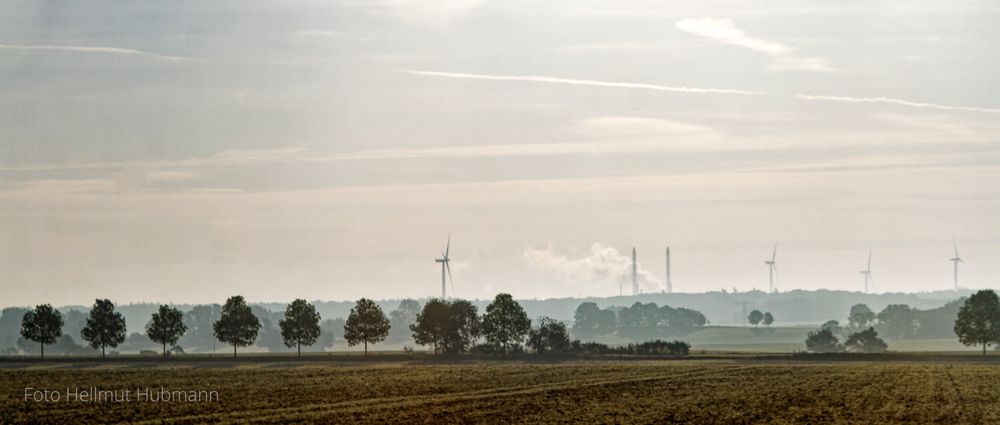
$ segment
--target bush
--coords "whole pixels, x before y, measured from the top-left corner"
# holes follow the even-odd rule
[[[816,353],[824,353],[839,352],[843,351],[843,346],[841,346],[838,339],[834,334],[832,327],[824,327],[817,331],[812,331],[808,333],[805,343],[808,351]]]
[[[880,353],[886,351],[888,347],[885,341],[878,337],[878,333],[871,326],[869,329],[856,333],[850,335],[845,344],[847,351],[867,353]]]

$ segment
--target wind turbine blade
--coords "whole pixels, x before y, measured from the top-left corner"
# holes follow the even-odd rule
[[[454,292],[454,287],[452,275],[450,269],[450,264],[446,262],[445,265],[446,270],[448,275],[449,282],[451,285],[452,293],[454,296],[455,290]]]

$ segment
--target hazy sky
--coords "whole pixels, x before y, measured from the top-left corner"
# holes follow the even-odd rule
[[[872,273],[877,291],[918,291],[950,288],[954,239],[963,258],[962,287],[997,287],[1000,265],[1000,10],[995,1],[836,2],[791,0],[755,2],[384,0],[118,2],[3,1],[0,19],[0,305],[90,303],[96,296],[129,301],[220,302],[237,292],[254,301],[420,297],[440,294],[438,256],[451,232],[455,294],[480,299],[504,290],[519,298],[617,294],[632,245],[637,247],[646,291],[662,289],[665,246],[671,245],[675,291],[767,288],[767,259],[778,242],[779,289],[860,288],[868,247],[873,249]]]

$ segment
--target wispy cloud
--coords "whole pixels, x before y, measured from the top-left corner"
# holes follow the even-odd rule
[[[735,45],[766,54],[772,57],[774,61],[770,69],[775,70],[831,71],[833,70],[826,59],[813,57],[801,58],[793,55],[794,48],[776,42],[749,36],[744,30],[737,28],[732,20],[707,17],[703,18],[689,18],[678,21],[674,26],[679,30],[727,44]]]
[[[506,75],[494,75],[463,73],[429,71],[404,69],[403,72],[420,75],[452,78],[486,80],[513,81],[545,83],[619,88],[638,89],[684,93],[715,94],[763,95],[768,93],[761,91],[728,89],[718,88],[702,88],[626,82],[614,82],[591,80],[550,77],[544,76]]]
[[[990,113],[1000,113],[1000,108],[986,108],[939,104],[884,97],[860,97],[825,95],[799,94],[783,94],[757,90],[722,89],[718,88],[700,88],[668,86],[654,84],[573,79],[543,76],[497,75],[411,70],[400,70],[407,73],[427,76],[448,78],[545,83],[647,90],[703,94],[726,94],[789,97],[803,100],[816,101],[860,103],[878,103],[917,108],[928,108],[953,111]]]
[[[75,53],[103,54],[118,55],[132,55],[171,61],[198,61],[203,60],[198,58],[164,55],[134,49],[102,46],[84,46],[62,45],[30,45],[0,44],[0,49],[13,50],[36,51],[70,52]]]

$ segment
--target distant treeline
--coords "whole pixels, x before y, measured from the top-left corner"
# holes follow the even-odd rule
[[[573,335],[583,340],[591,340],[597,337],[615,333],[624,338],[634,341],[642,341],[684,335],[706,324],[707,320],[701,312],[685,308],[674,308],[665,305],[661,307],[653,303],[635,303],[629,307],[612,307],[602,309],[592,302],[585,302],[578,307],[574,315]]]

